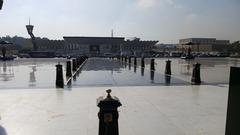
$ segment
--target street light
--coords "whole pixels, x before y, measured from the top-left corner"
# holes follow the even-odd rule
[[[2,8],[3,4],[3,0],[0,0],[0,11]]]
[[[7,41],[0,41],[1,48],[3,59],[4,60],[6,60],[6,55],[7,47],[6,49],[7,45],[11,45],[13,44]]]

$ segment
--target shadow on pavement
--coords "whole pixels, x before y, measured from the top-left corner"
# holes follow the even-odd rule
[[[5,128],[4,129],[1,125],[0,127],[0,135],[7,135]]]

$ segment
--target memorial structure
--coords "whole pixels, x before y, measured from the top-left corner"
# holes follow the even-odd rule
[[[29,20],[29,24],[27,25],[26,26],[29,36],[30,35],[32,42],[33,46],[33,50],[36,51],[37,51],[37,48],[36,39],[33,33],[33,30],[34,26],[30,24],[30,18]]]
[[[55,53],[48,50],[46,51],[39,51],[38,48],[35,36],[34,37],[33,30],[34,26],[30,24],[30,18],[29,20],[29,24],[27,25],[26,26],[28,33],[30,36],[32,41],[33,47],[33,51],[29,53],[30,57],[35,58],[50,58],[55,57]]]

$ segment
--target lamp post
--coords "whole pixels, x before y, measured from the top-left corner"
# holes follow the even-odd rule
[[[122,105],[120,101],[117,97],[114,97],[110,95],[111,91],[110,89],[106,91],[108,94],[106,98],[100,97],[97,100],[97,105],[100,109],[98,114],[99,120],[99,131],[98,135],[119,135],[119,131],[118,122],[119,114],[117,108],[121,106]]]
[[[7,41],[2,41],[0,42],[2,55],[3,56],[3,60],[7,60],[6,59],[7,45],[9,45],[13,44]]]

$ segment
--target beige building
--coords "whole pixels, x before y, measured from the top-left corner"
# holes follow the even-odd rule
[[[180,51],[186,52],[190,46],[192,52],[227,52],[230,47],[230,41],[228,40],[216,40],[216,38],[188,38],[184,39],[180,39],[179,41],[179,45],[177,47],[179,51]]]

